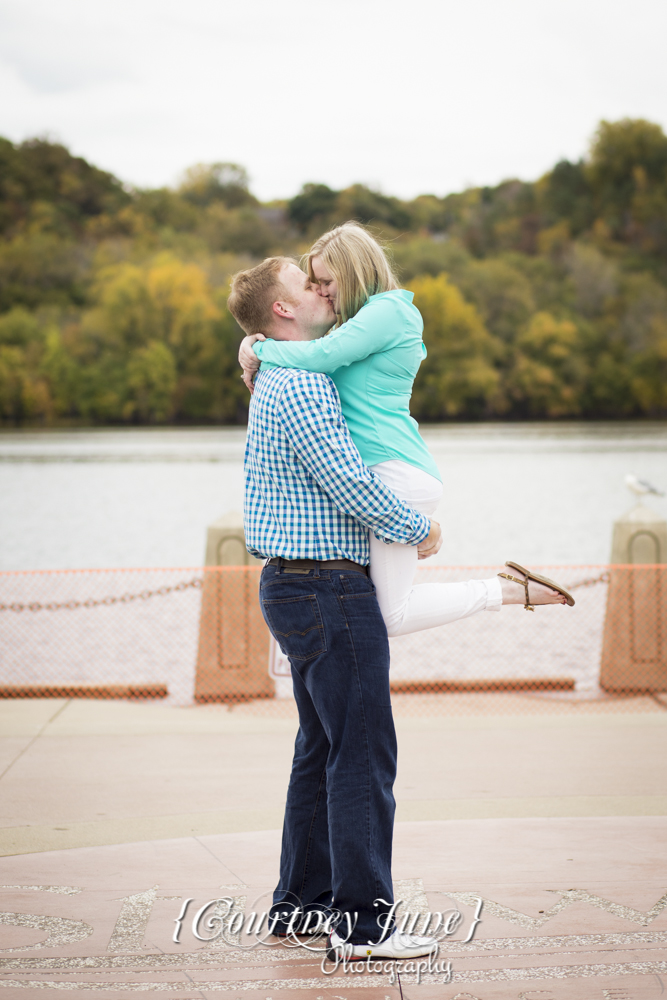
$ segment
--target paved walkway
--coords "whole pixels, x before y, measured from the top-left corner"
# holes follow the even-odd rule
[[[264,941],[237,940],[227,918],[225,939],[206,944],[193,934],[193,918],[208,901],[227,896],[240,913],[264,909],[276,876],[281,816],[295,727],[295,720],[211,707],[181,710],[160,705],[46,701],[0,702],[1,881],[4,899],[0,922],[0,998],[94,994],[102,999],[158,991],[185,1000],[225,995],[252,1000],[351,1000],[362,987],[368,1000],[409,1000],[640,1000],[667,996],[667,712],[658,706],[635,713],[573,712],[510,715],[399,720],[400,765],[394,872],[397,892],[413,914],[459,907],[463,926],[443,945],[439,962],[451,962],[451,971],[426,972],[418,986],[413,972],[404,970],[399,983],[384,971],[321,973],[321,954]],[[173,940],[175,921],[186,899],[191,898],[177,944]],[[479,900],[482,920],[471,943],[464,944]]]

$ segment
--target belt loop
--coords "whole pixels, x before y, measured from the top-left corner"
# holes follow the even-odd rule
[[[284,561],[282,557],[277,557],[277,562],[276,575],[281,575],[283,568],[283,563]]]
[[[314,568],[314,577],[319,579],[320,575],[320,563],[316,561],[316,564]]]

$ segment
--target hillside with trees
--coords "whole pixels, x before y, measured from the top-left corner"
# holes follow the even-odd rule
[[[362,222],[388,242],[403,284],[412,290],[424,317],[428,356],[415,385],[412,413],[422,421],[497,419],[611,419],[667,416],[667,138],[659,126],[640,119],[600,123],[587,156],[578,162],[563,161],[535,182],[513,180],[442,197],[426,194],[407,202],[357,184],[338,192],[323,184],[308,183],[292,200],[262,204],[251,194],[246,170],[235,164],[196,165],[175,189],[134,190],[55,143],[36,138],[17,145],[0,138],[0,419],[5,427],[32,424],[244,423],[248,399],[235,362],[241,333],[226,308],[230,274],[273,253],[301,254],[326,228],[352,218]]]

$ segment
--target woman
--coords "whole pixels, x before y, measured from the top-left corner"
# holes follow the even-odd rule
[[[402,500],[428,516],[434,512],[442,495],[441,475],[408,409],[413,382],[426,350],[422,340],[423,322],[409,291],[400,289],[383,249],[363,227],[351,221],[328,232],[315,242],[307,257],[308,274],[322,296],[329,299],[339,320],[331,334],[311,342],[278,342],[256,335],[243,339],[238,358],[244,370],[244,379],[251,390],[254,373],[261,363],[328,373],[337,387],[348,429],[365,463]],[[501,604],[520,603],[532,611],[535,604],[574,604],[574,599],[562,587],[512,562],[507,563],[519,576],[501,573],[491,579],[454,583],[412,584],[419,554],[416,547],[386,543],[370,535],[370,572],[390,637],[439,626],[485,610],[500,610]]]

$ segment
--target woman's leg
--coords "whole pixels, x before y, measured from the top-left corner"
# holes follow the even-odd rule
[[[499,579],[495,577],[485,580],[472,580],[464,582],[412,584],[418,560],[417,547],[393,543],[388,545],[371,536],[371,577],[376,588],[378,601],[390,637],[436,627],[470,616],[484,610],[500,610],[502,603],[502,592]]]
[[[458,620],[485,610],[500,610],[502,603],[501,581],[496,577],[457,583],[429,583],[412,585],[418,560],[417,547],[395,543],[386,544],[370,534],[371,577],[376,588],[378,601],[390,636],[397,636],[431,628]],[[420,512],[431,515],[436,508],[442,493],[442,487],[439,481],[421,470],[399,460],[377,464],[371,469],[401,499]]]

